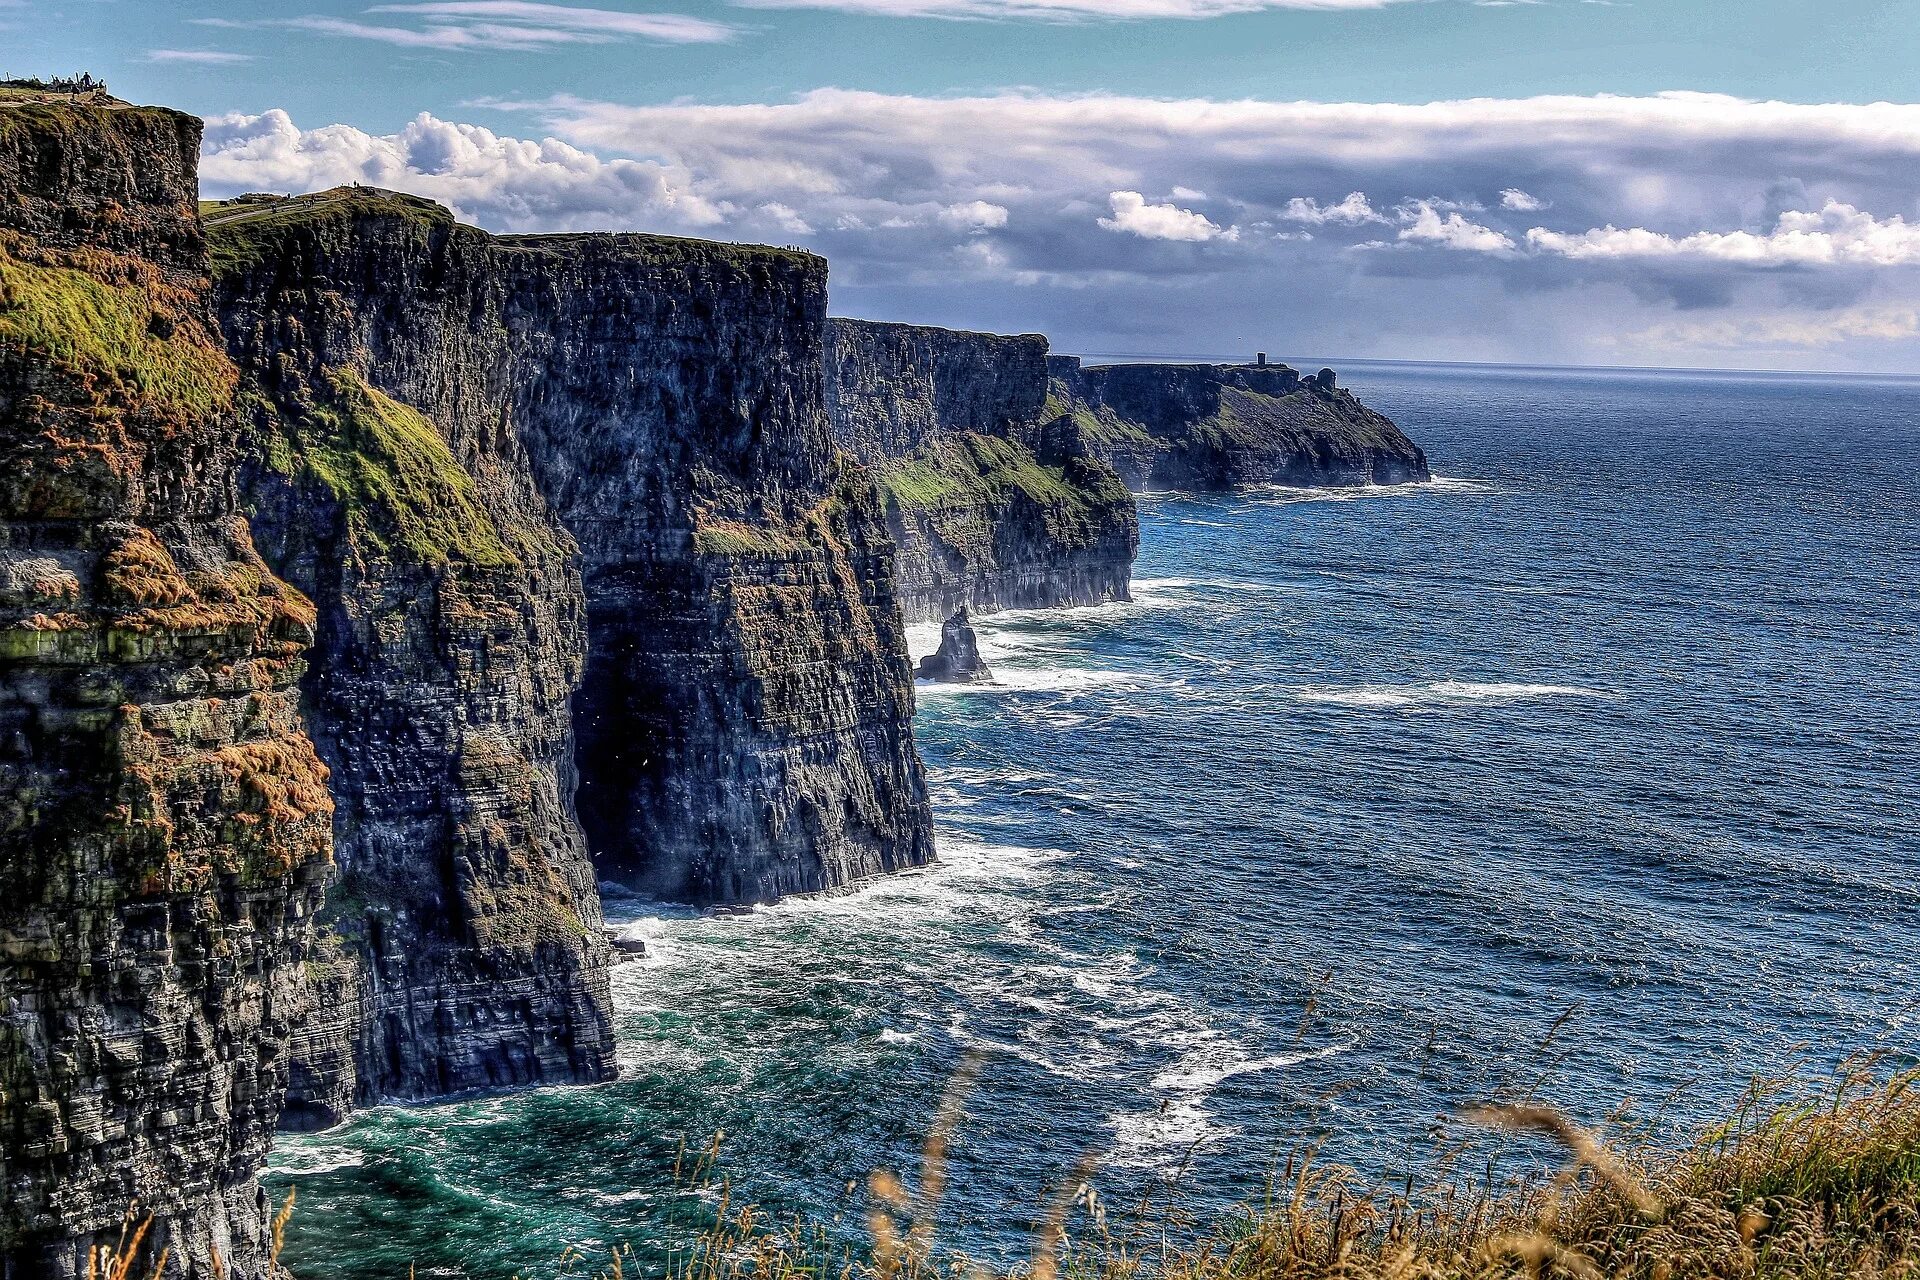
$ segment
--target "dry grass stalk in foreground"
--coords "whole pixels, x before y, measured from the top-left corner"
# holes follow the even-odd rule
[[[1681,1152],[1611,1148],[1548,1107],[1481,1107],[1465,1118],[1484,1127],[1549,1135],[1568,1153],[1566,1168],[1546,1184],[1502,1188],[1443,1185],[1426,1192],[1369,1188],[1355,1170],[1296,1158],[1265,1201],[1175,1244],[1144,1206],[1111,1222],[1080,1167],[1067,1179],[1040,1227],[1033,1261],[1007,1274],[1036,1280],[1309,1280],[1504,1280],[1509,1277],[1761,1280],[1920,1279],[1920,1071],[1875,1079],[1869,1067],[1846,1071],[1816,1089],[1756,1084],[1732,1117]],[[928,1142],[920,1192],[915,1198],[890,1174],[873,1179],[872,1249],[864,1257],[830,1247],[820,1229],[769,1232],[750,1210],[721,1213],[699,1249],[671,1268],[670,1280],[1002,1280],[995,1272],[934,1248],[931,1221],[959,1108],[951,1089]],[[1077,1205],[1077,1238],[1066,1237],[1067,1215]],[[914,1225],[902,1232],[896,1216],[909,1213]]]

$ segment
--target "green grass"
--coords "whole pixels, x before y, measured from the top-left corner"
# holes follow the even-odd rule
[[[435,202],[418,197],[371,188],[343,187],[306,195],[293,196],[249,195],[226,201],[199,203],[215,276],[237,275],[276,259],[283,239],[293,232],[360,217],[401,218],[425,233],[457,225],[451,212]]]
[[[0,345],[20,348],[87,382],[99,397],[118,406],[147,408],[180,422],[202,422],[230,402],[235,374],[225,354],[196,331],[186,331],[176,316],[148,289],[135,284],[111,283],[79,269],[23,262],[0,250]]]
[[[328,374],[323,398],[305,413],[287,416],[258,405],[269,426],[261,444],[265,465],[284,475],[317,483],[343,508],[351,534],[387,552],[402,548],[416,561],[429,564],[461,563],[481,567],[500,567],[518,563],[480,502],[471,476],[457,460],[432,422],[421,413],[383,394],[352,372]]]
[[[1050,420],[1069,417],[1086,440],[1097,445],[1135,444],[1146,445],[1161,443],[1147,430],[1137,423],[1120,418],[1109,409],[1096,411],[1067,391],[1059,380],[1052,380],[1045,404],[1044,415]]]
[[[906,458],[881,469],[880,480],[891,500],[912,511],[930,511],[1002,501],[1017,492],[1044,506],[1056,504],[1072,510],[1086,510],[1110,500],[1112,495],[1074,484],[1063,468],[1040,462],[1031,451],[1016,442],[968,431],[939,436]]]

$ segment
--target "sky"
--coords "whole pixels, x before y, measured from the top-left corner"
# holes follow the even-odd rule
[[[175,106],[206,118],[202,193],[297,192],[356,182],[417,192],[494,231],[639,230],[805,246],[827,255],[836,314],[1051,336],[1055,349],[1100,356],[1243,358],[1255,349],[1304,357],[1920,372],[1920,0],[541,0],[0,0],[0,76],[95,72],[122,98]]]

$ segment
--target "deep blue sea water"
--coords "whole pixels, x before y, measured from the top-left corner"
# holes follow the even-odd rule
[[[737,1198],[857,1222],[848,1184],[878,1167],[911,1168],[940,1088],[969,1046],[992,1051],[968,1107],[942,1229],[948,1244],[1016,1257],[1049,1190],[1089,1151],[1111,1202],[1175,1174],[1198,1213],[1259,1192],[1274,1161],[1309,1141],[1378,1174],[1428,1171],[1462,1104],[1530,1090],[1598,1123],[1624,1102],[1679,1133],[1720,1113],[1753,1073],[1830,1064],[1854,1050],[1920,1051],[1920,381],[1348,364],[1344,380],[1423,442],[1442,481],[1341,495],[1279,490],[1144,499],[1134,604],[985,619],[981,640],[1003,683],[980,690],[923,689],[917,727],[937,801],[943,867],[855,893],[718,919],[618,902],[613,914],[653,943],[653,956],[615,971],[623,1074],[619,1083],[370,1111],[333,1133],[283,1140],[274,1177],[300,1187],[288,1259],[309,1279],[531,1273],[571,1244],[656,1241],[701,1206],[672,1189],[677,1148],[715,1135]]]

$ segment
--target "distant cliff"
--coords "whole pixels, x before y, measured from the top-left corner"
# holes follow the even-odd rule
[[[214,327],[195,192],[200,122],[167,110],[126,108],[96,95],[89,105],[49,105],[37,94],[0,88],[0,1180],[0,1248],[9,1277],[86,1277],[90,1245],[113,1243],[132,1201],[156,1217],[151,1239],[169,1249],[173,1275],[213,1275],[258,1276],[265,1270],[266,1208],[254,1177],[280,1111],[299,967],[328,867],[333,807],[325,770],[300,722],[296,686],[315,620],[313,607],[264,565],[234,504],[236,373]]]
[[[1037,335],[1005,336],[833,318],[827,322],[826,395],[836,438],[877,478],[886,495],[888,524],[899,547],[896,572],[902,605],[911,621],[942,620],[962,606],[983,611],[1123,601],[1139,536],[1132,499],[1110,466],[1091,454],[1076,425],[1049,405],[1046,339]]]
[[[1338,387],[1330,369],[1309,378],[1284,365],[1131,364],[1084,367],[1076,356],[1051,356],[1052,411],[1070,416],[1093,454],[1110,462],[1133,490],[1225,488],[1240,484],[1273,483],[1305,487],[1403,483],[1431,478],[1424,453],[1394,423]]]

